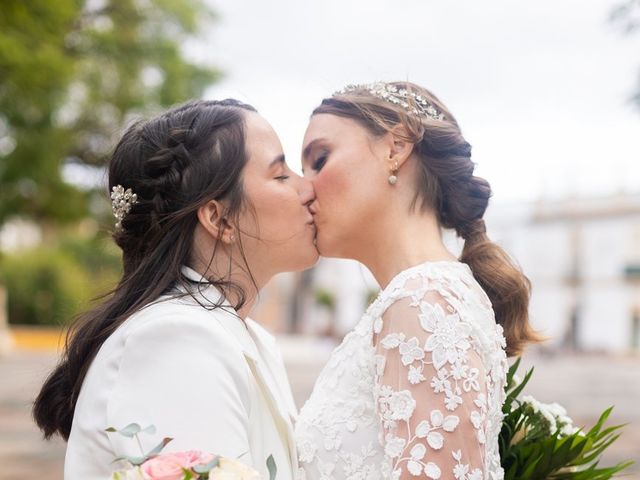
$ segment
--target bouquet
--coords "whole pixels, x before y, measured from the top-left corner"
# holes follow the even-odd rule
[[[135,422],[119,430],[112,427],[107,428],[106,432],[115,433],[131,438],[135,438],[141,451],[141,457],[118,457],[114,461],[125,461],[130,466],[112,473],[111,480],[256,480],[260,480],[260,476],[257,471],[237,460],[195,450],[169,453],[161,453],[163,448],[173,439],[168,437],[163,439],[158,445],[145,454],[138,434],[145,433],[154,434],[156,430],[153,425],[143,428]],[[277,469],[272,455],[267,460],[267,468],[269,472],[270,480],[275,480]]]
[[[588,431],[576,427],[564,408],[557,403],[545,404],[530,396],[518,397],[532,376],[533,369],[529,370],[521,381],[517,379],[516,372],[521,360],[519,358],[509,370],[507,377],[506,398],[503,408],[504,418],[499,440],[501,463],[505,473],[505,480],[605,480],[629,466],[634,462],[623,462],[611,467],[599,467],[600,456],[619,436],[622,425],[605,427],[605,423],[611,412],[613,407],[608,408],[603,412],[595,425]]]

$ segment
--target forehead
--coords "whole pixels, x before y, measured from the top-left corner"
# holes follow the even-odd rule
[[[282,154],[282,147],[279,138],[271,125],[261,116],[254,112],[247,112],[245,115],[245,124],[246,148],[249,160],[258,161],[269,161],[269,159]]]
[[[273,128],[262,116],[255,112],[246,112],[245,115],[246,137],[249,144],[257,142],[265,143],[272,142],[279,142],[276,132]]]
[[[316,114],[311,117],[307,130],[307,133],[320,134],[335,133],[345,129],[351,129],[360,126],[353,120],[348,118],[326,113],[322,113],[320,114]]]
[[[362,139],[368,139],[369,135],[366,129],[357,122],[356,120],[332,114],[323,113],[312,116],[306,131],[303,144],[307,146],[312,142],[317,139],[335,140],[337,138],[347,138],[351,140]]]

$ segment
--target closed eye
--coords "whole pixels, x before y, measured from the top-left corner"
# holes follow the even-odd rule
[[[328,156],[329,155],[325,153],[320,156],[313,162],[311,166],[312,170],[316,171],[320,171],[324,166],[326,163]]]

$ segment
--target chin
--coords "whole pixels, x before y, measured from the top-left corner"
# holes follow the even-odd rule
[[[290,246],[285,253],[284,251],[281,258],[286,260],[280,265],[279,272],[299,272],[313,267],[319,259],[320,255],[314,244],[305,242],[303,245],[290,245]]]
[[[299,267],[294,271],[299,271],[308,269],[314,266],[318,262],[320,255],[318,251],[314,246],[312,250],[306,255],[304,257],[299,263]]]
[[[320,255],[324,257],[337,258],[342,258],[344,257],[341,253],[339,246],[339,242],[331,241],[324,236],[318,234],[316,242],[316,247]]]

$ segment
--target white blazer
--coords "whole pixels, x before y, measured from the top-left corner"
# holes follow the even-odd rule
[[[156,434],[140,434],[145,453],[167,436],[175,439],[162,450],[166,452],[196,449],[240,460],[252,466],[268,479],[266,460],[272,454],[277,465],[277,480],[291,480],[298,468],[292,426],[297,412],[282,360],[273,337],[252,320],[247,319],[246,326],[231,307],[207,310],[189,296],[179,299],[163,297],[128,318],[103,344],[87,373],[77,403],[65,458],[65,480],[106,480],[118,466],[112,460],[121,455],[140,456],[140,449],[136,441],[104,430],[109,427],[121,428],[135,422],[142,426],[155,425]],[[200,302],[218,301],[223,297],[215,287],[204,284],[194,288],[194,294]],[[198,282],[202,276],[189,268],[183,266],[183,274]]]

